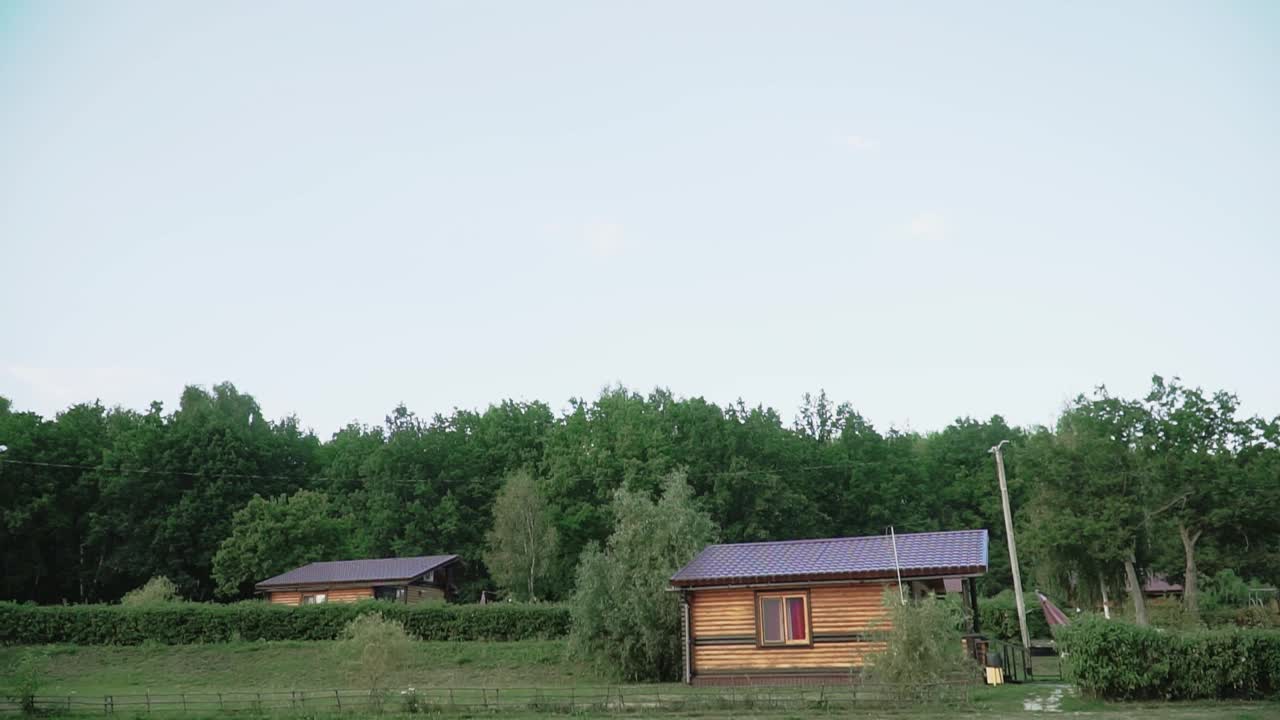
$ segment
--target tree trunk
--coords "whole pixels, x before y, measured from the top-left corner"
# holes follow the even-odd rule
[[[1107,620],[1111,619],[1110,609],[1105,578],[1099,572],[1099,578],[1104,616]]]
[[[1134,605],[1135,623],[1140,626],[1148,626],[1145,602],[1141,584],[1136,573],[1134,556],[1132,551],[1124,561],[1127,589]]]
[[[1195,546],[1202,533],[1201,529],[1192,533],[1184,524],[1179,524],[1179,530],[1185,554],[1185,575],[1183,585],[1183,597],[1184,611],[1194,617],[1198,617],[1197,572],[1195,556]]]

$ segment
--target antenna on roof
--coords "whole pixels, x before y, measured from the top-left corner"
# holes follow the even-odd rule
[[[904,590],[902,584],[901,572],[896,543],[896,537],[893,526],[889,526],[895,566],[897,576],[897,580],[901,604],[905,605],[906,603]]]

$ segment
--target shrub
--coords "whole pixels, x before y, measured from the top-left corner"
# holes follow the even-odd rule
[[[877,640],[886,643],[883,649],[868,656],[866,668],[862,676],[866,682],[890,686],[899,700],[931,699],[930,688],[936,689],[939,684],[959,680],[973,681],[977,678],[978,666],[964,651],[961,630],[963,619],[958,604],[932,598],[902,604],[896,592],[888,591],[883,600],[888,610],[887,629],[875,632]]]
[[[669,578],[714,538],[714,523],[698,506],[682,473],[667,476],[662,497],[655,503],[646,491],[618,490],[610,509],[617,522],[604,550],[592,543],[582,554],[576,574],[577,582],[572,602],[573,630],[570,640],[572,652],[627,680],[676,680],[681,673],[682,647],[680,597],[667,590]]]
[[[384,618],[381,613],[374,612],[361,615],[349,621],[343,629],[342,640],[337,647],[338,654],[352,680],[373,692],[384,689],[384,681],[390,672],[407,661],[410,654],[412,641],[401,622]]]
[[[1203,630],[1180,632],[1138,627],[1125,622],[1088,617],[1058,631],[1058,641],[1065,669],[1082,690],[1097,696],[1113,699],[1244,699],[1270,697],[1280,693],[1280,631],[1247,629]]]
[[[1015,597],[1012,591],[1006,590],[992,597],[979,600],[979,618],[982,633],[1008,641],[1021,643],[1021,639]],[[1032,639],[1053,637],[1051,631],[1035,593],[1024,593],[1024,603],[1026,611],[1028,630]]]
[[[158,576],[150,579],[142,586],[126,593],[121,600],[122,605],[130,606],[181,601],[176,584],[164,576]]]
[[[25,715],[32,715],[36,713],[35,699],[44,681],[42,672],[45,660],[43,656],[31,651],[27,651],[18,656],[11,669],[10,676],[11,687],[5,697],[18,705],[21,712]]]
[[[331,640],[339,638],[346,624],[359,615],[376,612],[402,623],[409,635],[422,640],[512,640],[566,637],[570,626],[569,609],[559,604],[401,605],[380,601],[293,607],[250,601],[227,605],[195,602],[128,605],[34,606],[0,602],[0,645],[71,643],[83,645],[137,645],[146,642],[169,644],[225,642],[237,637],[244,640]]]
[[[1240,608],[1246,606],[1248,602],[1249,588],[1248,584],[1230,569],[1222,569],[1204,582],[1201,600],[1204,609],[1212,610],[1218,608]]]

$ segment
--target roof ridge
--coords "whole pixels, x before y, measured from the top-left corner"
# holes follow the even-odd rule
[[[827,538],[818,538],[772,541],[756,541],[740,543],[718,543],[707,546],[707,549],[714,547],[736,547],[766,545],[782,545],[812,543],[830,543],[853,540],[861,540],[890,539],[890,534],[882,534],[878,535],[850,536]],[[989,531],[985,528],[972,528],[968,529],[939,531],[929,531],[909,533],[895,533],[895,538],[967,534],[968,533],[985,533]]]

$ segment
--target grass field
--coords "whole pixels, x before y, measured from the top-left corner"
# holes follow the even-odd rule
[[[21,653],[33,651],[42,655],[44,690],[52,694],[104,695],[151,691],[197,692],[202,691],[258,691],[347,688],[353,685],[331,642],[295,642],[249,642],[205,645],[108,647],[47,646],[36,648],[0,648],[0,672],[11,666]],[[564,641],[525,641],[517,642],[417,642],[410,661],[390,675],[390,687],[512,687],[563,686],[608,683],[585,665],[567,660]]]
[[[22,653],[37,652],[41,659],[42,694],[101,701],[103,696],[151,693],[215,693],[317,690],[354,687],[329,642],[249,642],[190,646],[0,648],[0,696],[9,679],[9,669]],[[816,715],[919,718],[949,715],[995,718],[1065,715],[1105,719],[1156,718],[1223,720],[1280,720],[1280,703],[1106,703],[1081,697],[1068,685],[1047,683],[972,689],[970,702],[946,708],[902,708],[870,707],[825,714],[811,709],[698,707],[657,711],[645,708],[644,696],[678,697],[689,690],[680,684],[633,686],[624,692],[639,707],[624,714],[631,717],[729,718],[733,717],[804,718]],[[412,659],[390,677],[389,685],[399,688],[501,688],[509,691],[503,697],[518,696],[515,688],[575,688],[582,696],[614,684],[585,665],[567,659],[564,641],[500,642],[416,642]],[[191,710],[185,713],[154,713],[184,720],[228,716]],[[547,717],[552,715],[504,707],[501,718]],[[578,708],[573,717],[619,717],[619,713]],[[286,710],[262,712],[259,717],[301,717],[296,711]],[[452,717],[493,717],[492,713],[460,711],[445,714]],[[115,713],[121,717],[142,716],[145,712],[136,708]],[[336,715],[308,711],[307,716]],[[364,715],[358,710],[343,717]]]

